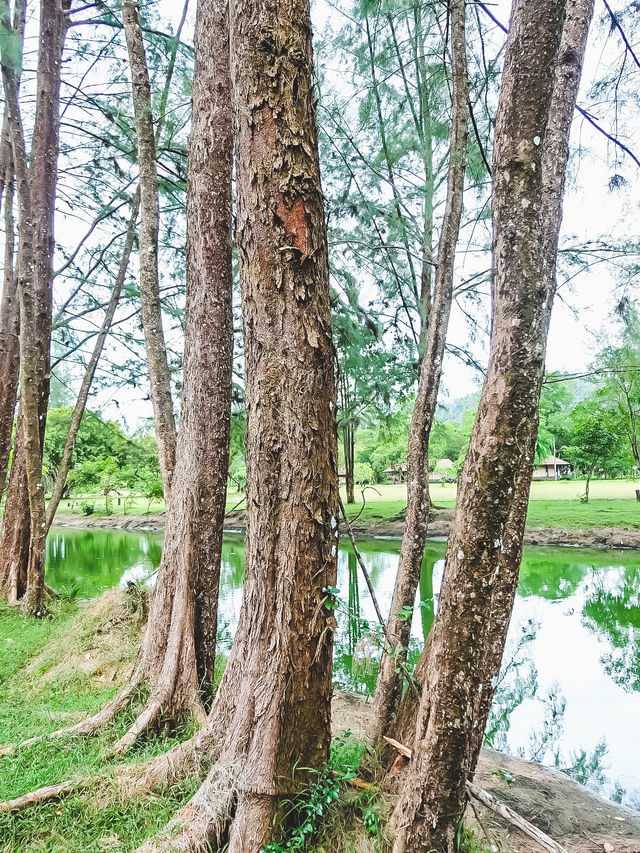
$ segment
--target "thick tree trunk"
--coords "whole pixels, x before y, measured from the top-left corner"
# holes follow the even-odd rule
[[[139,245],[140,267],[140,297],[155,428],[165,500],[169,499],[176,454],[176,430],[171,391],[171,380],[162,322],[158,267],[159,204],[155,141],[151,100],[151,89],[144,45],[138,12],[138,3],[133,0],[121,0],[124,27],[128,49],[132,80],[132,92],[136,132],[141,201]]]
[[[387,641],[382,657],[376,688],[370,736],[378,744],[387,733],[402,694],[403,680],[398,670],[398,660],[405,664],[412,620],[403,616],[407,608],[413,608],[419,583],[426,539],[430,506],[429,493],[428,450],[430,434],[435,415],[452,300],[455,256],[462,212],[468,135],[468,82],[466,48],[464,0],[457,0],[451,6],[452,75],[453,79],[453,109],[446,206],[439,243],[433,300],[430,308],[425,350],[421,364],[418,391],[409,435],[408,458],[408,498],[406,524],[390,613],[387,624]]]
[[[3,62],[3,79],[10,122],[12,145],[20,214],[17,274],[20,290],[22,398],[21,413],[11,478],[14,484],[9,490],[0,546],[3,563],[0,575],[11,578],[10,585],[14,590],[20,588],[26,570],[25,606],[29,612],[40,613],[44,587],[44,551],[46,540],[42,478],[42,450],[49,390],[49,351],[50,347],[54,237],[53,238],[59,133],[60,72],[70,1],[43,0],[41,4],[36,110],[30,169],[28,165],[19,107],[19,76],[9,60]],[[25,540],[29,541],[26,568],[22,559]],[[26,512],[24,483],[28,488],[29,504]],[[13,543],[18,551],[8,553],[7,546]],[[3,17],[8,22],[8,8],[4,6]]]
[[[4,226],[5,236],[4,269],[2,295],[0,306],[0,380],[3,391],[0,397],[0,500],[4,492],[7,475],[16,405],[19,374],[19,297],[17,287],[17,279],[14,268],[15,234],[13,211],[14,201],[14,187],[13,162],[8,122],[5,109],[5,119],[3,123],[1,162],[4,196]]]
[[[183,397],[175,467],[164,539],[163,554],[142,651],[139,676],[147,679],[152,692],[140,716],[116,748],[125,749],[159,714],[175,722],[191,710],[204,719],[202,705],[211,703],[214,679],[219,581],[229,455],[233,351],[232,278],[232,163],[233,137],[227,13],[225,3],[199,2],[195,40],[195,65],[187,199],[187,291]]]
[[[228,853],[257,853],[269,840],[281,798],[293,796],[307,777],[306,768],[320,768],[328,757],[333,619],[329,588],[335,583],[337,552],[337,440],[326,234],[319,170],[308,0],[235,0],[231,15],[231,48],[237,147],[238,233],[245,338],[247,419],[247,510],[246,571],[242,607],[235,642],[207,727],[216,736],[206,758],[218,760],[198,794],[177,816],[168,834],[144,846],[144,851],[188,849],[228,841]]]
[[[555,286],[555,267],[569,135],[592,6],[591,0],[544,0],[534,6],[515,0],[497,119],[494,155],[494,233],[493,324],[490,362],[461,484],[447,551],[447,567],[440,599],[440,609],[418,668],[424,684],[415,728],[414,755],[393,819],[397,832],[393,851],[454,850],[456,833],[464,808],[464,785],[474,771],[500,665],[517,582],[536,438],[539,396],[543,376],[546,340]],[[565,4],[568,12],[563,31]]]

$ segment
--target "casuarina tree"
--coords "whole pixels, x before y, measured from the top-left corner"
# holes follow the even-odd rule
[[[493,206],[493,314],[490,361],[460,485],[449,542],[438,613],[420,664],[422,694],[414,722],[413,755],[392,820],[396,833],[393,851],[456,850],[456,835],[465,804],[465,786],[476,765],[502,654],[517,584],[529,488],[534,464],[538,409],[550,315],[555,289],[555,269],[569,137],[592,7],[590,0],[544,0],[533,5],[517,0],[513,7],[495,132]]]

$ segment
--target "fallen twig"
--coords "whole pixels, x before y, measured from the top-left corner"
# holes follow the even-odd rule
[[[474,798],[486,807],[508,821],[525,834],[551,853],[567,853],[567,850],[545,833],[516,812],[510,807],[502,803],[492,794],[467,780],[466,787],[468,795]],[[410,759],[412,755],[412,750],[394,739],[385,736],[384,740],[392,746],[401,754]]]
[[[490,793],[467,780],[466,784],[467,792],[486,807],[508,821],[525,834],[534,840],[541,846],[551,853],[567,853],[565,848],[520,815],[507,805],[502,803]]]

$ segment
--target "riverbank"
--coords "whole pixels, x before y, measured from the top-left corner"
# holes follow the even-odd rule
[[[133,666],[144,625],[142,602],[114,589],[80,611],[75,603],[62,601],[50,620],[26,620],[12,608],[0,607],[0,644],[5,651],[0,665],[0,744],[44,733],[79,720],[106,703],[120,687]],[[0,853],[60,853],[103,853],[108,850],[129,853],[170,818],[195,790],[195,782],[125,800],[110,797],[107,781],[115,774],[105,756],[128,722],[125,718],[110,725],[96,737],[44,741],[0,756],[0,799],[8,798],[47,784],[99,774],[102,783],[15,815],[0,813]],[[574,853],[637,853],[640,849],[640,815],[598,797],[561,773],[484,748],[474,781]],[[327,817],[338,812],[342,819],[334,822],[344,834],[345,844],[309,846],[309,851],[356,851],[366,853],[386,849],[378,839],[362,833],[362,817],[366,810],[383,818],[393,806],[395,797],[373,779],[372,793],[360,802],[361,793],[346,783]],[[332,766],[344,775],[345,766],[352,762],[368,779],[367,768],[357,766],[366,753],[377,763],[365,741],[372,703],[358,694],[335,692],[332,710],[333,731]],[[535,842],[478,805],[467,812],[465,824],[473,830],[475,843],[463,846],[464,853],[486,853],[490,850],[517,853],[541,853]],[[136,762],[168,749],[177,738],[152,738],[127,758],[127,762]],[[355,829],[358,843],[351,846],[350,831]],[[179,739],[189,736],[189,729],[176,733]]]
[[[576,527],[532,525],[528,524],[525,533],[525,545],[549,545],[616,548],[623,549],[640,550],[640,529],[627,526]],[[65,514],[56,517],[56,526],[84,529],[112,529],[162,531],[164,527],[164,512],[148,514],[78,515]],[[357,538],[401,538],[404,531],[405,519],[396,517],[402,512],[396,512],[395,517],[390,513],[361,515],[358,519],[353,511],[348,514],[352,519],[352,530]],[[453,512],[452,508],[436,509],[429,525],[429,539],[446,539],[449,534]],[[225,528],[231,532],[244,532],[246,524],[246,511],[235,510],[228,513],[225,522]],[[346,536],[345,525],[341,525],[341,535]],[[549,511],[550,521],[554,514]],[[638,514],[640,520],[640,504]]]

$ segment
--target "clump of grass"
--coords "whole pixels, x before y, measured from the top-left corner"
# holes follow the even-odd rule
[[[492,853],[492,848],[484,841],[470,828],[463,827],[458,835],[458,853]]]

